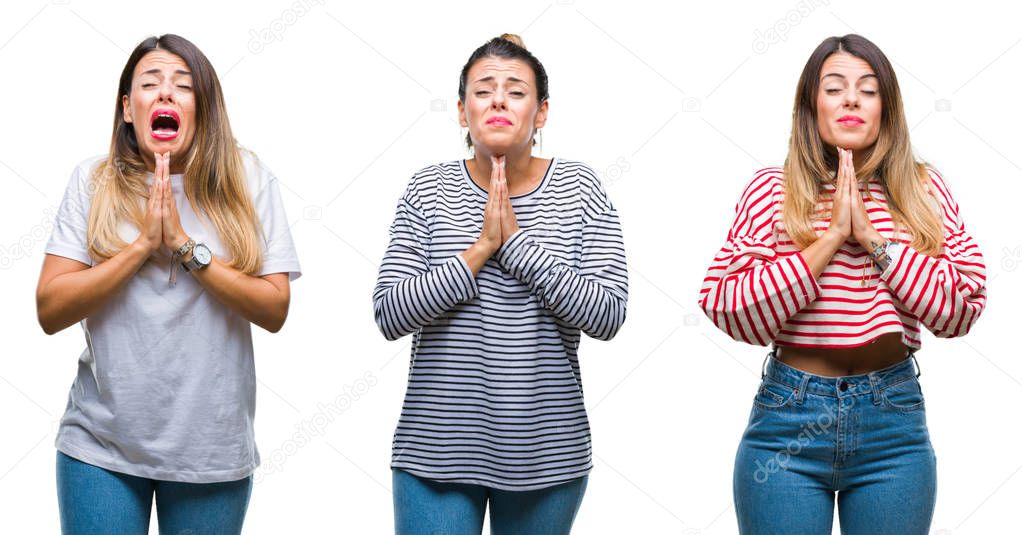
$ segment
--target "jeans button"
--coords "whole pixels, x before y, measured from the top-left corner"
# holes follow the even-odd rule
[[[849,386],[847,382],[845,381],[841,381],[841,383],[839,385],[839,389],[843,392],[847,390]]]

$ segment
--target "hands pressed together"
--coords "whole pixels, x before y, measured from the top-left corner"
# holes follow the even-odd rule
[[[858,188],[858,182],[855,172],[852,150],[837,148],[839,154],[836,187],[833,196],[830,226],[826,232],[835,235],[844,241],[852,237],[869,252],[876,244],[881,243],[886,239],[875,229],[871,221]]]
[[[491,178],[488,199],[484,209],[484,220],[478,243],[491,255],[497,251],[519,228],[516,216],[511,205],[506,176],[506,161],[504,156],[491,157]]]
[[[161,245],[166,245],[171,251],[175,251],[188,240],[180,221],[179,214],[171,188],[169,167],[170,161],[170,152],[162,154],[155,153],[155,169],[153,181],[150,187],[143,227],[142,231],[137,241],[143,245],[150,253],[159,249]]]

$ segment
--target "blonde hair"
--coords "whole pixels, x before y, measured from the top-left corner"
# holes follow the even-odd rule
[[[926,166],[913,157],[899,86],[892,66],[876,45],[861,36],[850,34],[824,40],[812,54],[799,79],[794,106],[789,150],[784,167],[784,199],[782,215],[786,231],[800,248],[808,247],[818,238],[812,222],[828,214],[818,208],[823,192],[822,184],[833,176],[837,165],[836,156],[826,151],[817,126],[816,98],[820,83],[819,77],[824,61],[835,53],[844,52],[864,60],[872,67],[878,80],[882,107],[881,123],[877,140],[856,172],[858,177],[875,177],[881,185],[895,226],[912,234],[912,248],[930,256],[938,256],[943,246],[943,224],[929,186],[930,181]]]
[[[92,200],[88,221],[88,243],[90,254],[97,260],[107,260],[127,245],[118,234],[118,223],[128,221],[140,229],[144,227],[145,201],[149,194],[146,178],[148,170],[141,156],[132,124],[124,121],[121,101],[123,96],[130,95],[134,69],[143,56],[153,50],[165,50],[182,58],[192,74],[196,105],[195,135],[185,157],[184,192],[197,214],[210,222],[230,256],[230,265],[244,273],[255,274],[261,269],[262,256],[261,228],[246,183],[246,174],[240,151],[232,134],[221,87],[211,63],[194,44],[179,36],[168,34],[147,39],[136,47],[122,71],[115,112],[113,134],[108,158],[98,166],[91,179]]]

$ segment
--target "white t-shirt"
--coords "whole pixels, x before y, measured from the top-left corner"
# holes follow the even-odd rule
[[[79,358],[78,370],[56,440],[56,448],[69,456],[109,470],[152,479],[199,483],[230,481],[248,477],[260,463],[253,432],[256,385],[250,323],[207,292],[194,278],[178,267],[176,286],[169,286],[170,253],[165,246],[151,256],[121,290],[81,323],[87,346]],[[252,154],[242,151],[249,192],[261,225],[265,244],[260,274],[288,273],[290,281],[300,277],[300,269],[276,178]],[[86,239],[91,193],[91,175],[104,156],[87,160],[76,167],[69,182],[45,252],[93,265]],[[172,190],[184,231],[198,243],[204,243],[221,260],[229,257],[212,224],[199,220],[183,192],[183,175],[171,175]],[[118,231],[128,244],[140,235],[132,223],[122,223]]]

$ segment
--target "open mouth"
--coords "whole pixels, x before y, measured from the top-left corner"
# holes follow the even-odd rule
[[[180,123],[180,117],[174,110],[166,109],[158,109],[153,112],[151,116],[151,133],[152,137],[158,140],[171,140],[177,137]]]

